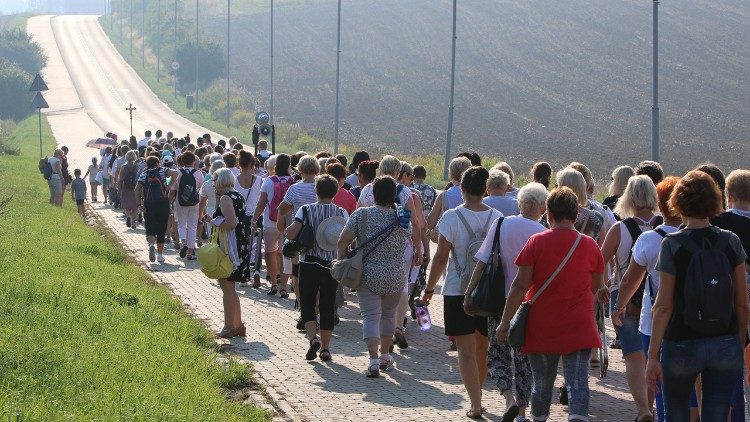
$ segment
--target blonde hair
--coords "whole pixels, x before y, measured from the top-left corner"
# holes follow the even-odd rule
[[[304,155],[300,160],[297,166],[297,170],[304,175],[316,175],[320,173],[320,166],[318,160],[314,156],[308,155]]]
[[[489,170],[489,177],[487,183],[487,188],[488,192],[493,190],[502,188],[510,185],[510,178],[508,174],[500,170],[496,169]]]
[[[127,162],[132,163],[137,159],[138,156],[136,152],[137,151],[131,150],[125,154],[125,158]]]
[[[514,180],[515,180],[515,175],[513,170],[510,165],[506,162],[502,161],[504,162],[499,162],[493,166],[492,170],[499,170],[505,173],[509,176],[509,185],[512,185]]]
[[[235,176],[229,168],[221,168],[216,171],[213,175],[215,189],[226,189],[235,186]]]
[[[264,165],[266,169],[266,170],[270,175],[275,169],[275,165],[277,160],[277,156],[276,155],[272,155],[265,161]]]
[[[568,167],[576,170],[580,172],[584,178],[586,185],[587,197],[589,194],[593,194],[595,186],[595,182],[592,174],[589,168],[585,165],[581,163],[577,162],[572,162]]]
[[[647,209],[653,212],[658,212],[658,197],[656,188],[652,180],[647,175],[640,175],[629,178],[625,191],[618,201],[614,211],[623,219],[634,216],[639,209]]]
[[[631,166],[623,165],[625,166],[620,166],[615,169],[612,174],[612,181],[610,184],[608,191],[611,196],[618,196],[618,197],[623,195],[628,184],[628,180],[636,174],[634,170]]]
[[[380,162],[379,167],[379,171],[380,175],[387,175],[391,176],[395,179],[398,178],[399,174],[401,170],[401,161],[394,156],[390,155],[385,155]]]
[[[586,182],[583,175],[576,169],[569,167],[557,172],[556,179],[558,187],[568,187],[575,193],[578,198],[579,204],[580,206],[584,206],[588,203],[587,188]]]
[[[737,202],[750,202],[750,170],[744,169],[738,169],[733,171],[727,176],[726,181],[725,189],[727,196],[731,195]]]
[[[469,169],[472,165],[471,161],[465,157],[458,157],[453,159],[452,159],[449,165],[449,176],[452,181],[460,182],[464,172]]]

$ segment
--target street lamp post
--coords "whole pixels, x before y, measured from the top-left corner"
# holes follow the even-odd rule
[[[133,52],[133,0],[129,0],[130,12],[129,25],[130,33],[130,55],[132,58]]]
[[[452,51],[451,72],[450,91],[449,110],[447,135],[445,149],[444,169],[443,176],[444,181],[448,179],[448,169],[451,152],[451,146],[453,126],[454,102],[455,75],[456,55],[456,42],[457,38],[456,34],[457,0],[453,0],[452,36]]]
[[[226,84],[227,92],[226,119],[227,128],[229,128],[230,124],[231,109],[230,100],[230,50],[230,45],[231,37],[230,32],[231,10],[231,1],[227,0],[227,61],[226,66],[227,80]]]
[[[274,114],[274,4],[273,0],[270,0],[270,101],[269,120],[270,124],[273,124]]]
[[[141,23],[142,29],[141,33],[142,41],[142,67],[145,67],[145,38],[146,34],[145,21],[145,0],[141,0],[142,10],[142,16]]]
[[[336,71],[336,85],[335,104],[334,127],[334,154],[338,154],[339,138],[339,119],[340,95],[339,97],[340,89],[340,55],[341,51],[340,47],[341,19],[341,0],[338,0],[337,19],[337,48]]]
[[[157,5],[158,3],[157,10],[157,20],[156,18],[157,26],[157,38],[156,53],[157,55],[156,64],[157,82],[160,82],[160,56],[161,44],[162,40],[161,38],[162,34],[161,27],[161,0],[158,0]]]
[[[653,88],[652,117],[652,150],[651,157],[653,161],[659,161],[659,145],[660,141],[659,136],[659,118],[658,95],[658,11],[659,0],[654,0],[653,5]]]
[[[196,34],[195,57],[195,84],[194,105],[194,109],[197,110],[198,108],[198,87],[199,57],[198,53],[199,51],[199,0],[196,0]]]

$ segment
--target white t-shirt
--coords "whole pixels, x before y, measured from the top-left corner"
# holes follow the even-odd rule
[[[515,264],[515,261],[518,255],[532,235],[543,232],[547,229],[538,222],[518,215],[515,216],[505,217],[501,226],[499,242],[500,257],[505,277],[505,292],[506,298],[519,269]],[[488,263],[490,259],[495,233],[499,219],[494,221],[482,245],[475,256],[476,259],[484,263]]]
[[[270,205],[274,197],[274,191],[273,180],[271,180],[271,176],[267,178],[263,179],[261,187],[260,192],[265,192],[267,196],[267,203],[265,208],[263,212],[263,223],[264,227],[276,227],[276,222],[272,221],[269,215]],[[281,176],[280,179],[287,178],[291,176]]]
[[[611,284],[610,291],[614,291],[619,290],[620,284],[629,264],[629,260],[631,256],[631,251],[634,245],[633,238],[624,222],[618,222],[620,234],[620,241],[614,257],[617,263],[614,269],[613,275],[610,281]],[[658,217],[654,216],[648,221],[635,217],[634,219],[643,234],[653,229],[654,220]]]
[[[56,168],[55,167],[57,163],[61,161],[60,159],[54,156],[48,158],[48,162],[50,165],[52,169],[53,174],[59,174]]]
[[[345,182],[354,187],[358,186],[359,184],[358,174],[357,173],[353,173],[346,177]]]
[[[240,173],[240,169],[236,167],[234,167],[230,168],[230,170],[236,178]]]
[[[118,176],[118,172],[120,167],[125,164],[126,160],[124,156],[116,158],[111,168],[111,172],[110,174],[112,178],[116,178]]]
[[[638,264],[646,268],[651,279],[650,287],[647,280],[644,292],[640,318],[639,331],[644,334],[650,336],[652,331],[652,309],[651,294],[655,297],[660,284],[659,271],[655,269],[658,261],[661,245],[663,239],[660,234],[655,231],[649,231],[640,235],[633,246],[632,253],[632,260]],[[678,228],[668,225],[661,225],[656,228],[662,230],[668,234],[676,232]],[[650,288],[653,287],[654,291],[652,294]]]
[[[261,188],[262,182],[262,178],[256,176],[252,186],[248,189],[243,188],[240,184],[238,180],[235,181],[234,189],[245,199],[245,211],[246,215],[251,215],[254,213],[260,198]]]
[[[139,149],[142,147],[147,147],[150,140],[150,138],[146,137],[144,137],[144,138],[138,141],[137,145]]]
[[[206,213],[210,216],[212,216],[216,209],[216,192],[213,180],[208,180],[203,183],[198,194],[202,197],[207,197],[206,208]]]
[[[372,183],[368,183],[362,190],[359,198],[358,205],[360,207],[364,207],[375,206],[375,203]],[[409,202],[411,198],[411,190],[407,187],[402,185],[403,186],[398,194],[398,197],[400,204],[406,206]]]
[[[438,225],[439,233],[452,244],[451,256],[446,273],[442,294],[445,296],[460,296],[464,295],[464,291],[462,291],[458,274],[455,265],[455,260],[463,268],[467,266],[466,257],[466,251],[469,246],[470,241],[473,237],[473,233],[468,233],[465,227],[458,217],[456,213],[461,212],[463,217],[467,220],[468,224],[476,231],[480,231],[485,225],[488,219],[495,220],[501,216],[501,213],[493,209],[487,211],[479,212],[472,211],[463,207],[457,207],[444,213]],[[454,251],[458,252],[454,256]]]

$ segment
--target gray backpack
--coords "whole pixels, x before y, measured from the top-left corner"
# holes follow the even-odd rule
[[[452,246],[451,251],[455,269],[459,278],[461,291],[465,292],[468,286],[477,263],[475,256],[477,252],[480,248],[488,232],[493,220],[494,213],[490,210],[489,215],[483,227],[477,231],[473,229],[462,214],[460,206],[454,210],[459,219],[468,233],[472,235],[467,244],[465,251],[461,252],[456,251]],[[457,257],[457,253],[464,253],[466,266],[460,267]]]

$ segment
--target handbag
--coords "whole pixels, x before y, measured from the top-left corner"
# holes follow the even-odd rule
[[[530,300],[521,303],[515,314],[510,322],[507,340],[507,343],[514,348],[521,348],[525,342],[525,332],[528,318],[532,305],[553,280],[562,270],[572,256],[580,242],[583,235],[579,232],[574,243],[560,264]]]
[[[315,232],[308,218],[308,206],[306,205],[302,207],[303,217],[302,227],[295,239],[286,239],[283,244],[282,253],[286,258],[292,258],[299,255],[302,251],[314,249],[315,243]]]
[[[394,222],[360,244],[343,258],[332,261],[330,270],[331,276],[345,287],[357,289],[360,286],[365,260],[369,254],[377,248],[399,224],[398,217]],[[364,211],[362,219],[360,222],[359,232],[366,235],[368,211]],[[377,238],[381,238],[372,248],[365,253],[362,252],[365,246]]]
[[[469,296],[468,307],[468,314],[473,315],[487,317],[492,316],[496,317],[501,316],[506,302],[505,291],[505,284],[506,282],[499,251],[499,241],[500,231],[504,218],[500,217],[497,222],[490,258],[484,269],[478,282],[475,288]]]
[[[225,229],[215,228],[212,232],[210,243],[205,244],[197,250],[197,259],[201,270],[208,278],[215,279],[225,279],[230,276],[234,267],[231,259],[221,245],[227,245],[227,233]]]

